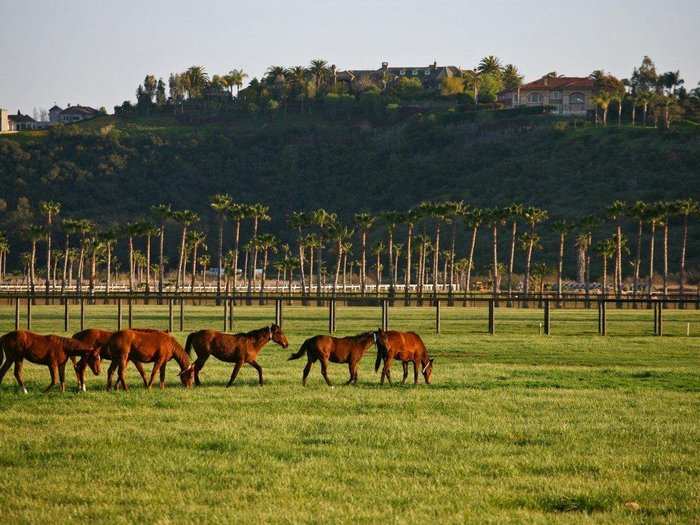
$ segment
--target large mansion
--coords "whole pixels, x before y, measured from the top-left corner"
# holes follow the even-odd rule
[[[584,116],[595,109],[594,96],[594,80],[589,77],[571,77],[547,75],[537,80],[522,85],[519,90],[502,92],[497,99],[506,107],[531,106],[550,106],[554,113],[565,115],[579,115]]]
[[[384,87],[392,82],[402,78],[418,79],[425,88],[438,88],[444,78],[458,77],[462,74],[460,68],[453,66],[438,66],[436,62],[426,66],[405,66],[401,67],[389,66],[389,62],[382,62],[380,69],[364,70],[353,70],[337,71],[333,65],[331,69],[334,82],[346,85],[349,91],[360,89],[368,85],[374,85]]]

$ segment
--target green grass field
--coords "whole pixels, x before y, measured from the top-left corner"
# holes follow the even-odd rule
[[[8,373],[0,389],[0,508],[1,523],[46,523],[304,522],[605,523],[700,523],[700,311],[666,311],[666,338],[652,338],[652,311],[609,311],[609,337],[598,337],[594,311],[553,311],[553,336],[539,336],[540,310],[497,311],[497,336],[486,335],[486,310],[443,308],[442,335],[434,335],[433,309],[392,308],[390,327],[420,331],[435,361],[434,385],[380,387],[373,369],[374,347],[364,357],[357,387],[341,386],[347,378],[347,366],[331,365],[332,389],[325,386],[316,365],[305,389],[300,382],[305,360],[285,361],[306,337],[327,330],[326,309],[286,307],[284,325],[291,349],[268,345],[259,356],[268,383],[258,388],[255,370],[245,366],[232,389],[224,388],[232,368],[211,358],[201,375],[205,386],[189,391],[178,386],[175,363],[169,365],[167,390],[143,391],[134,367],[128,368],[129,392],[104,392],[105,376],[89,378],[87,394],[74,393],[75,378],[69,374],[69,393],[40,394],[49,377],[46,367],[24,366],[30,395],[17,395],[13,376]],[[337,308],[339,336],[378,327],[379,308]],[[182,341],[188,331],[206,327],[221,328],[221,311],[212,307],[188,307]],[[236,332],[251,329],[273,320],[272,306],[236,308]],[[62,331],[61,307],[35,307],[33,329],[42,332]],[[163,308],[138,306],[134,311],[134,326],[167,327],[167,313]],[[90,306],[86,326],[115,328],[114,307]],[[13,309],[0,306],[0,330],[14,328]],[[73,308],[73,328],[77,331],[77,308]]]

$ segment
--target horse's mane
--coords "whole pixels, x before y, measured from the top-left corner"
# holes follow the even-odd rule
[[[261,335],[264,332],[266,332],[270,330],[270,326],[266,326],[246,332],[237,333],[233,335],[240,336],[249,336],[249,337]]]

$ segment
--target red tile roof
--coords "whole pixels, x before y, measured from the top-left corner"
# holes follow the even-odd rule
[[[589,77],[565,77],[543,77],[535,81],[525,84],[521,87],[521,91],[526,90],[541,90],[564,89],[587,89],[592,90],[594,87],[594,80]]]

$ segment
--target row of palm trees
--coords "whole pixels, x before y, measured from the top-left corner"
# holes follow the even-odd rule
[[[534,277],[543,285],[545,269],[556,275],[556,291],[561,295],[567,242],[572,236],[577,254],[577,280],[584,283],[586,296],[591,292],[591,259],[598,254],[602,268],[602,291],[607,294],[609,261],[613,266],[613,288],[617,297],[623,295],[626,269],[630,268],[633,293],[652,292],[656,269],[657,233],[662,232],[662,289],[665,297],[669,292],[669,231],[674,220],[681,225],[679,291],[682,296],[687,290],[687,251],[689,220],[700,213],[698,202],[693,199],[651,203],[614,201],[602,214],[587,216],[577,221],[558,218],[549,222],[559,241],[554,268],[535,258],[542,249],[541,228],[550,218],[546,209],[515,203],[505,207],[479,208],[460,201],[426,201],[407,211],[358,212],[347,225],[327,209],[291,212],[286,222],[295,235],[295,250],[262,228],[271,218],[268,205],[235,202],[229,194],[216,194],[210,200],[210,208],[217,219],[216,252],[216,294],[242,292],[241,283],[247,295],[264,291],[269,268],[273,268],[291,286],[297,271],[302,295],[321,294],[328,284],[334,294],[340,285],[346,290],[348,267],[353,273],[353,242],[358,244],[357,266],[360,295],[367,295],[371,279],[378,285],[386,273],[391,296],[402,283],[406,294],[414,287],[420,299],[429,287],[434,298],[442,284],[451,297],[458,284],[465,292],[474,288],[472,281],[478,237],[485,233],[490,242],[488,271],[491,291],[497,297],[504,290],[510,298],[516,291],[515,267],[518,256],[522,256],[522,293],[528,297]],[[89,220],[66,217],[60,221],[64,244],[59,252],[53,245],[54,230],[61,211],[61,204],[50,201],[39,204],[44,223],[30,225],[24,232],[32,248],[23,257],[28,284],[33,293],[37,287],[36,270],[39,244],[45,244],[45,292],[71,287],[75,265],[77,290],[82,291],[86,274],[90,291],[95,289],[98,267],[104,266],[106,288],[109,293],[119,265],[113,251],[119,238],[125,240],[128,256],[128,289],[133,292],[142,284],[147,292],[165,290],[166,265],[165,238],[168,224],[179,226],[179,246],[174,284],[175,291],[194,290],[198,273],[206,284],[206,270],[212,263],[206,235],[197,228],[201,216],[190,210],[174,210],[167,204],[152,206],[147,217],[117,227],[99,228]],[[9,242],[0,234],[0,277],[5,278]],[[631,221],[635,225],[634,256],[627,260],[632,244],[623,233]],[[456,245],[460,230],[468,237],[463,251]],[[643,276],[642,251],[646,241],[648,270]],[[232,246],[225,251],[227,223],[231,226]],[[374,259],[375,276],[368,278],[369,255]],[[244,243],[240,232],[243,224],[248,224],[250,232]],[[324,264],[325,248],[333,255],[332,263]],[[371,234],[380,241],[370,247],[367,242]],[[62,263],[62,276],[57,280],[58,264]],[[605,224],[612,225],[612,235],[603,228]],[[498,253],[503,244],[507,246],[505,255]],[[505,234],[506,242],[498,241]]]

